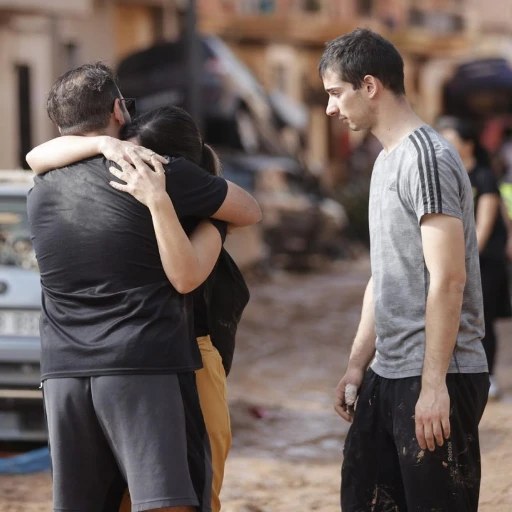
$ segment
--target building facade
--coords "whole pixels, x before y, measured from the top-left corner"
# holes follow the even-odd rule
[[[475,0],[199,0],[200,27],[204,32],[217,34],[226,40],[263,83],[268,91],[281,90],[309,107],[309,130],[307,140],[307,160],[312,168],[325,175],[327,183],[337,183],[345,174],[344,164],[352,148],[360,143],[364,134],[349,132],[346,127],[325,115],[327,99],[317,72],[317,64],[326,42],[360,26],[372,28],[394,42],[404,57],[408,97],[420,115],[431,122],[439,109],[441,89],[437,84],[448,75],[455,62],[474,48],[480,29],[475,22]],[[433,80],[437,87],[431,88]]]
[[[56,135],[56,130],[46,115],[45,104],[48,91],[56,77],[66,71],[84,63],[100,60],[112,65],[128,53],[148,46],[162,38],[174,37],[177,29],[177,18],[180,6],[178,1],[163,0],[45,0],[0,0],[0,85],[2,92],[0,99],[0,169],[11,169],[25,166],[25,154],[34,146]]]
[[[508,0],[342,0],[197,0],[200,31],[221,36],[255,74],[268,92],[281,92],[307,106],[309,120],[305,152],[310,168],[326,175],[327,182],[336,182],[344,176],[344,164],[351,149],[359,143],[361,134],[349,133],[343,125],[325,116],[327,98],[317,73],[317,64],[326,42],[359,26],[366,26],[375,29],[393,41],[403,54],[406,65],[406,87],[409,98],[420,115],[430,122],[442,111],[442,83],[448,79],[457,63],[477,56],[498,55],[510,57],[512,53],[512,3]],[[85,62],[102,60],[112,65],[129,53],[148,46],[161,39],[172,39],[178,36],[181,15],[189,0],[28,0],[0,0],[0,81],[3,93],[0,99],[0,168],[9,169],[24,166],[24,156],[31,147],[57,134],[45,112],[46,95],[54,79],[63,72]]]

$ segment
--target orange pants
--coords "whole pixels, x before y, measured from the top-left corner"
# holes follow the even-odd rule
[[[219,497],[223,481],[225,464],[231,445],[231,433],[229,413],[226,394],[226,377],[220,354],[213,345],[209,336],[197,338],[202,357],[203,366],[201,370],[196,371],[196,379],[201,406],[211,445],[213,474],[212,499],[212,512],[219,512],[221,508]],[[121,505],[119,512],[131,512],[131,502],[128,492],[126,492]]]

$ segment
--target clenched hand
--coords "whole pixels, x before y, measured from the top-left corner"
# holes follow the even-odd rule
[[[342,418],[351,423],[353,419],[355,403],[364,377],[364,370],[359,368],[349,368],[336,387],[335,394],[334,409]]]

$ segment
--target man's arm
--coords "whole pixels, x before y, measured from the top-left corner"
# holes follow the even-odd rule
[[[498,194],[489,193],[485,193],[478,200],[476,220],[476,228],[478,247],[480,254],[484,248],[485,248],[495,226],[498,214],[500,209],[501,199]]]
[[[416,435],[421,448],[434,451],[436,443],[441,447],[450,434],[450,422],[449,418],[450,402],[446,382],[446,376],[453,353],[459,328],[463,297],[466,279],[465,260],[465,245],[463,225],[460,219],[442,214],[433,214],[422,217],[421,230],[424,258],[430,277],[430,284],[427,298],[426,313],[426,343],[421,392],[416,407]]]
[[[261,221],[262,217],[261,209],[255,199],[247,192],[233,183],[228,181],[228,186],[226,198],[220,208],[211,217],[228,222],[233,227],[244,227],[255,224]]]
[[[374,355],[375,351],[375,341],[376,337],[375,328],[373,296],[373,282],[371,277],[365,291],[360,323],[353,344],[346,373],[338,384],[336,388],[335,409],[338,414],[347,421],[351,422],[353,415],[353,407],[354,403],[346,402],[345,392],[347,385],[356,386],[358,391],[363,381],[364,374]]]

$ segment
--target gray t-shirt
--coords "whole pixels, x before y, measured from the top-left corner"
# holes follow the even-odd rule
[[[456,217],[463,221],[466,255],[466,280],[459,331],[449,373],[474,373],[487,372],[486,358],[481,341],[484,334],[483,309],[479,260],[475,228],[472,191],[469,178],[455,149],[429,126],[424,125],[412,133],[387,155],[382,151],[375,162],[370,188],[369,220],[371,244],[371,261],[376,333],[376,356],[370,368],[383,378],[403,378],[421,375],[425,349],[425,324],[426,302],[429,285],[429,274],[424,261],[420,224],[422,217],[427,214],[440,213]]]

